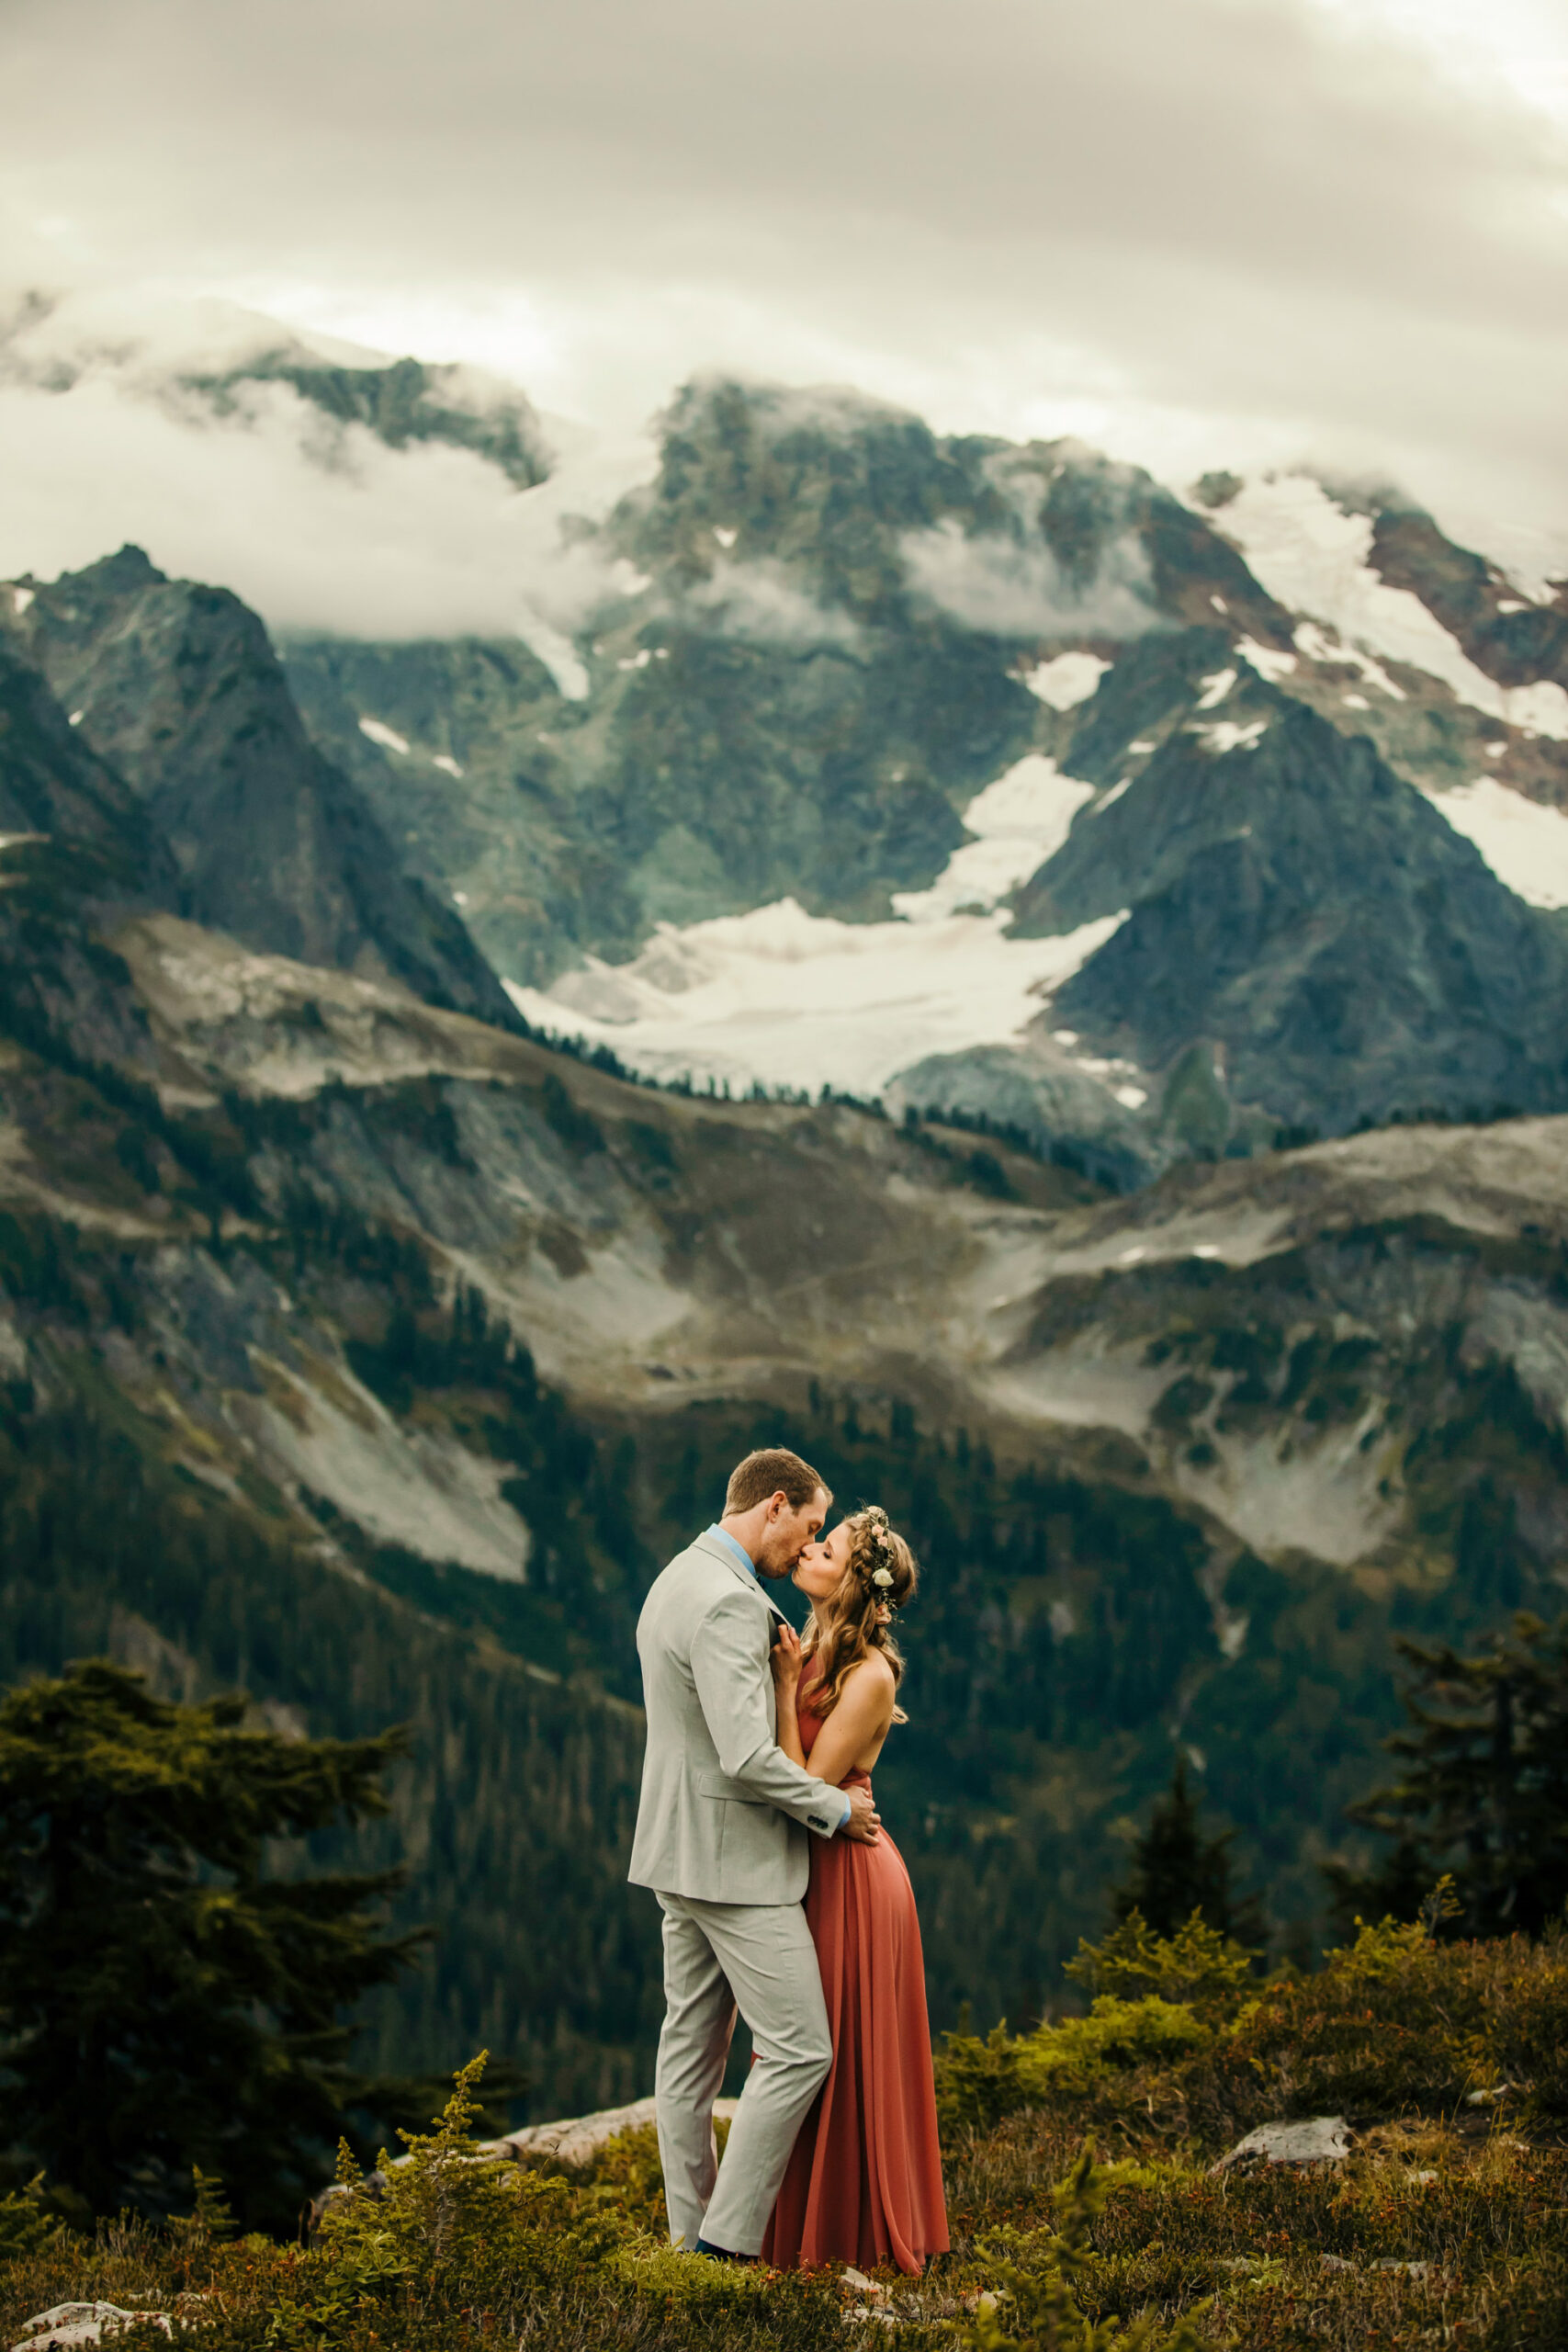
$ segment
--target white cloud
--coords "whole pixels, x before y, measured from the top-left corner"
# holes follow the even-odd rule
[[[738,639],[805,650],[812,647],[852,646],[860,635],[851,616],[821,606],[792,582],[781,566],[768,560],[739,563],[720,560],[708,578],[687,592],[683,604],[699,608],[708,627]]]
[[[694,368],[861,383],[951,429],[1082,435],[1181,481],[1201,465],[1313,460],[1393,474],[1472,542],[1531,532],[1563,549],[1561,418],[1568,401],[1562,111],[1538,99],[1562,43],[1547,0],[1481,9],[1459,0],[979,0],[959,18],[949,0],[803,0],[785,12],[691,0],[640,11],[615,0],[547,0],[521,13],[477,0],[277,0],[264,13],[190,0],[13,0],[6,15],[6,153],[0,191],[19,273],[231,290],[323,328],[503,368],[547,403],[623,424],[641,419]]]
[[[225,306],[128,305],[122,330],[100,303],[62,311],[8,351],[10,381],[0,378],[0,428],[12,469],[0,521],[0,575],[55,573],[89,563],[129,539],[142,546],[164,571],[231,586],[277,630],[318,628],[393,639],[476,631],[560,644],[629,583],[589,535],[561,533],[567,516],[602,513],[631,482],[649,477],[657,459],[648,438],[562,433],[555,473],[535,490],[520,492],[477,453],[426,441],[393,450],[363,426],[332,423],[286,382],[248,383],[234,414],[221,418],[176,381],[181,369],[230,365],[277,332]]]
[[[1131,539],[1112,541],[1094,580],[1081,590],[1065,576],[1047,545],[1022,543],[999,533],[969,537],[950,518],[928,530],[906,534],[899,544],[911,588],[965,627],[1008,638],[1031,639],[1063,634],[1129,638],[1163,625],[1146,594],[1147,569],[1140,546]]]

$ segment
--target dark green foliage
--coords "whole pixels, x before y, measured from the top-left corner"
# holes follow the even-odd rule
[[[961,2030],[945,2035],[937,2067],[939,2127],[945,2145],[962,2130],[987,2132],[1028,2101],[1016,2040],[1010,2038],[1003,2019],[983,2040]]]
[[[396,1411],[407,1412],[417,1390],[442,1390],[460,1386],[502,1390],[512,1412],[527,1415],[539,1404],[532,1357],[525,1346],[514,1341],[505,1319],[491,1317],[483,1292],[460,1283],[455,1286],[445,1315],[434,1309],[421,1316],[415,1309],[423,1285],[414,1285],[412,1301],[398,1300],[379,1342],[349,1341],[346,1351],[356,1374]]]
[[[15,1690],[0,1704],[0,2010],[13,2127],[24,2149],[101,2212],[132,2202],[167,2211],[193,2162],[223,2177],[251,2222],[283,2223],[310,2184],[315,2162],[343,2128],[348,2038],[340,2015],[406,1963],[413,1938],[388,1939],[374,1918],[400,1873],[276,1875],[271,1848],[388,1810],[379,1781],[408,1743],[400,1732],[353,1742],[293,1740],[247,1727],[243,1699],[185,1707],[156,1700],[141,1678],[105,1662]]]
[[[1455,1931],[1469,1934],[1539,1933],[1568,1905],[1568,1615],[1551,1627],[1521,1613],[1511,1635],[1497,1634],[1467,1657],[1448,1644],[1398,1643],[1409,1672],[1404,1699],[1409,1726],[1383,1743],[1404,1768],[1397,1781],[1348,1807],[1351,1817],[1397,1841],[1382,1868],[1360,1875],[1342,1865],[1334,1871],[1338,1906],[1411,1917],[1411,1892],[1450,1871],[1456,1893]]]
[[[676,1159],[670,1137],[664,1129],[641,1121],[628,1120],[623,1124],[620,1135],[647,1179],[657,1189],[662,1188],[676,1173]]]
[[[1195,1914],[1220,1935],[1258,1949],[1267,1939],[1267,1928],[1258,1896],[1235,1897],[1231,1887],[1233,1829],[1207,1838],[1202,1835],[1200,1804],[1189,1787],[1187,1758],[1179,1750],[1168,1792],[1155,1804],[1147,1827],[1134,1844],[1132,1871],[1110,1897],[1113,1923],[1138,1911],[1156,1936],[1169,1938]]]
[[[977,1148],[967,1155],[964,1164],[965,1172],[974,1187],[987,1197],[1003,1200],[1014,1197],[1014,1189],[1001,1162],[993,1152]]]
[[[542,1093],[545,1114],[553,1129],[573,1152],[582,1157],[604,1148],[604,1136],[596,1120],[576,1102],[558,1077],[550,1072],[543,1081]]]
[[[321,1194],[306,1185],[292,1185],[285,1193],[276,1222],[279,1240],[298,1277],[310,1265],[329,1264],[371,1283],[387,1286],[400,1298],[420,1307],[434,1301],[434,1294],[426,1248],[419,1238],[367,1217],[341,1200]]]
[[[147,1131],[141,1124],[131,1124],[123,1128],[116,1140],[116,1156],[119,1163],[146,1193],[159,1190],[159,1174],[156,1160]]]
[[[85,1298],[71,1267],[74,1230],[41,1215],[23,1216],[0,1208],[0,1281],[9,1297],[74,1318],[85,1314]]]
[[[526,2068],[540,2114],[575,2113],[637,2095],[659,2018],[656,1920],[624,1876],[640,1756],[639,1726],[628,1712],[538,1672],[528,1643],[509,1657],[513,1626],[480,1643],[440,1620],[439,1592],[415,1594],[421,1612],[371,1582],[342,1575],[321,1553],[158,1460],[142,1428],[120,1429],[80,1411],[39,1413],[25,1400],[0,1412],[0,1683],[93,1650],[152,1648],[174,1691],[244,1687],[314,1728],[362,1739],[395,1719],[413,1724],[409,1765],[390,1784],[391,1815],[344,1840],[316,1840],[316,1860],[328,1867],[399,1867],[411,1852],[419,1858],[398,1922],[461,1921],[416,1972],[372,1995],[356,2061],[368,2074],[437,2073],[453,2042],[491,2031],[509,2063]],[[456,1568],[446,1572],[457,1595],[513,1590]],[[593,1621],[579,1611],[573,1621],[592,1637]]]

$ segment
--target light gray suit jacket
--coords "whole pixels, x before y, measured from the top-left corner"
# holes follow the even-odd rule
[[[807,1829],[829,1837],[841,1825],[842,1795],[788,1759],[776,1744],[776,1698],[768,1660],[775,1610],[758,1579],[730,1556],[727,1547],[705,1532],[667,1566],[652,1585],[640,1613],[637,1636],[644,1682],[647,1747],[629,1877],[631,1883],[688,1898],[741,1905],[786,1905],[802,1900],[809,1876]]]

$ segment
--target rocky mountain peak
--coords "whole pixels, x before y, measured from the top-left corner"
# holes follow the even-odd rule
[[[130,547],[87,569],[13,594],[11,626],[85,746],[140,798],[178,875],[164,903],[255,948],[400,979],[423,996],[507,1023],[514,1018],[504,994],[452,910],[403,872],[381,826],[352,783],[310,742],[261,619],[228,590],[165,577],[139,548]]]

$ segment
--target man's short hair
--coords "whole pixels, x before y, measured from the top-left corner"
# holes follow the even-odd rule
[[[737,1466],[729,1477],[725,1500],[725,1515],[745,1513],[781,1490],[795,1510],[810,1503],[819,1491],[831,1498],[826,1483],[818,1472],[792,1450],[768,1447],[751,1452]]]

